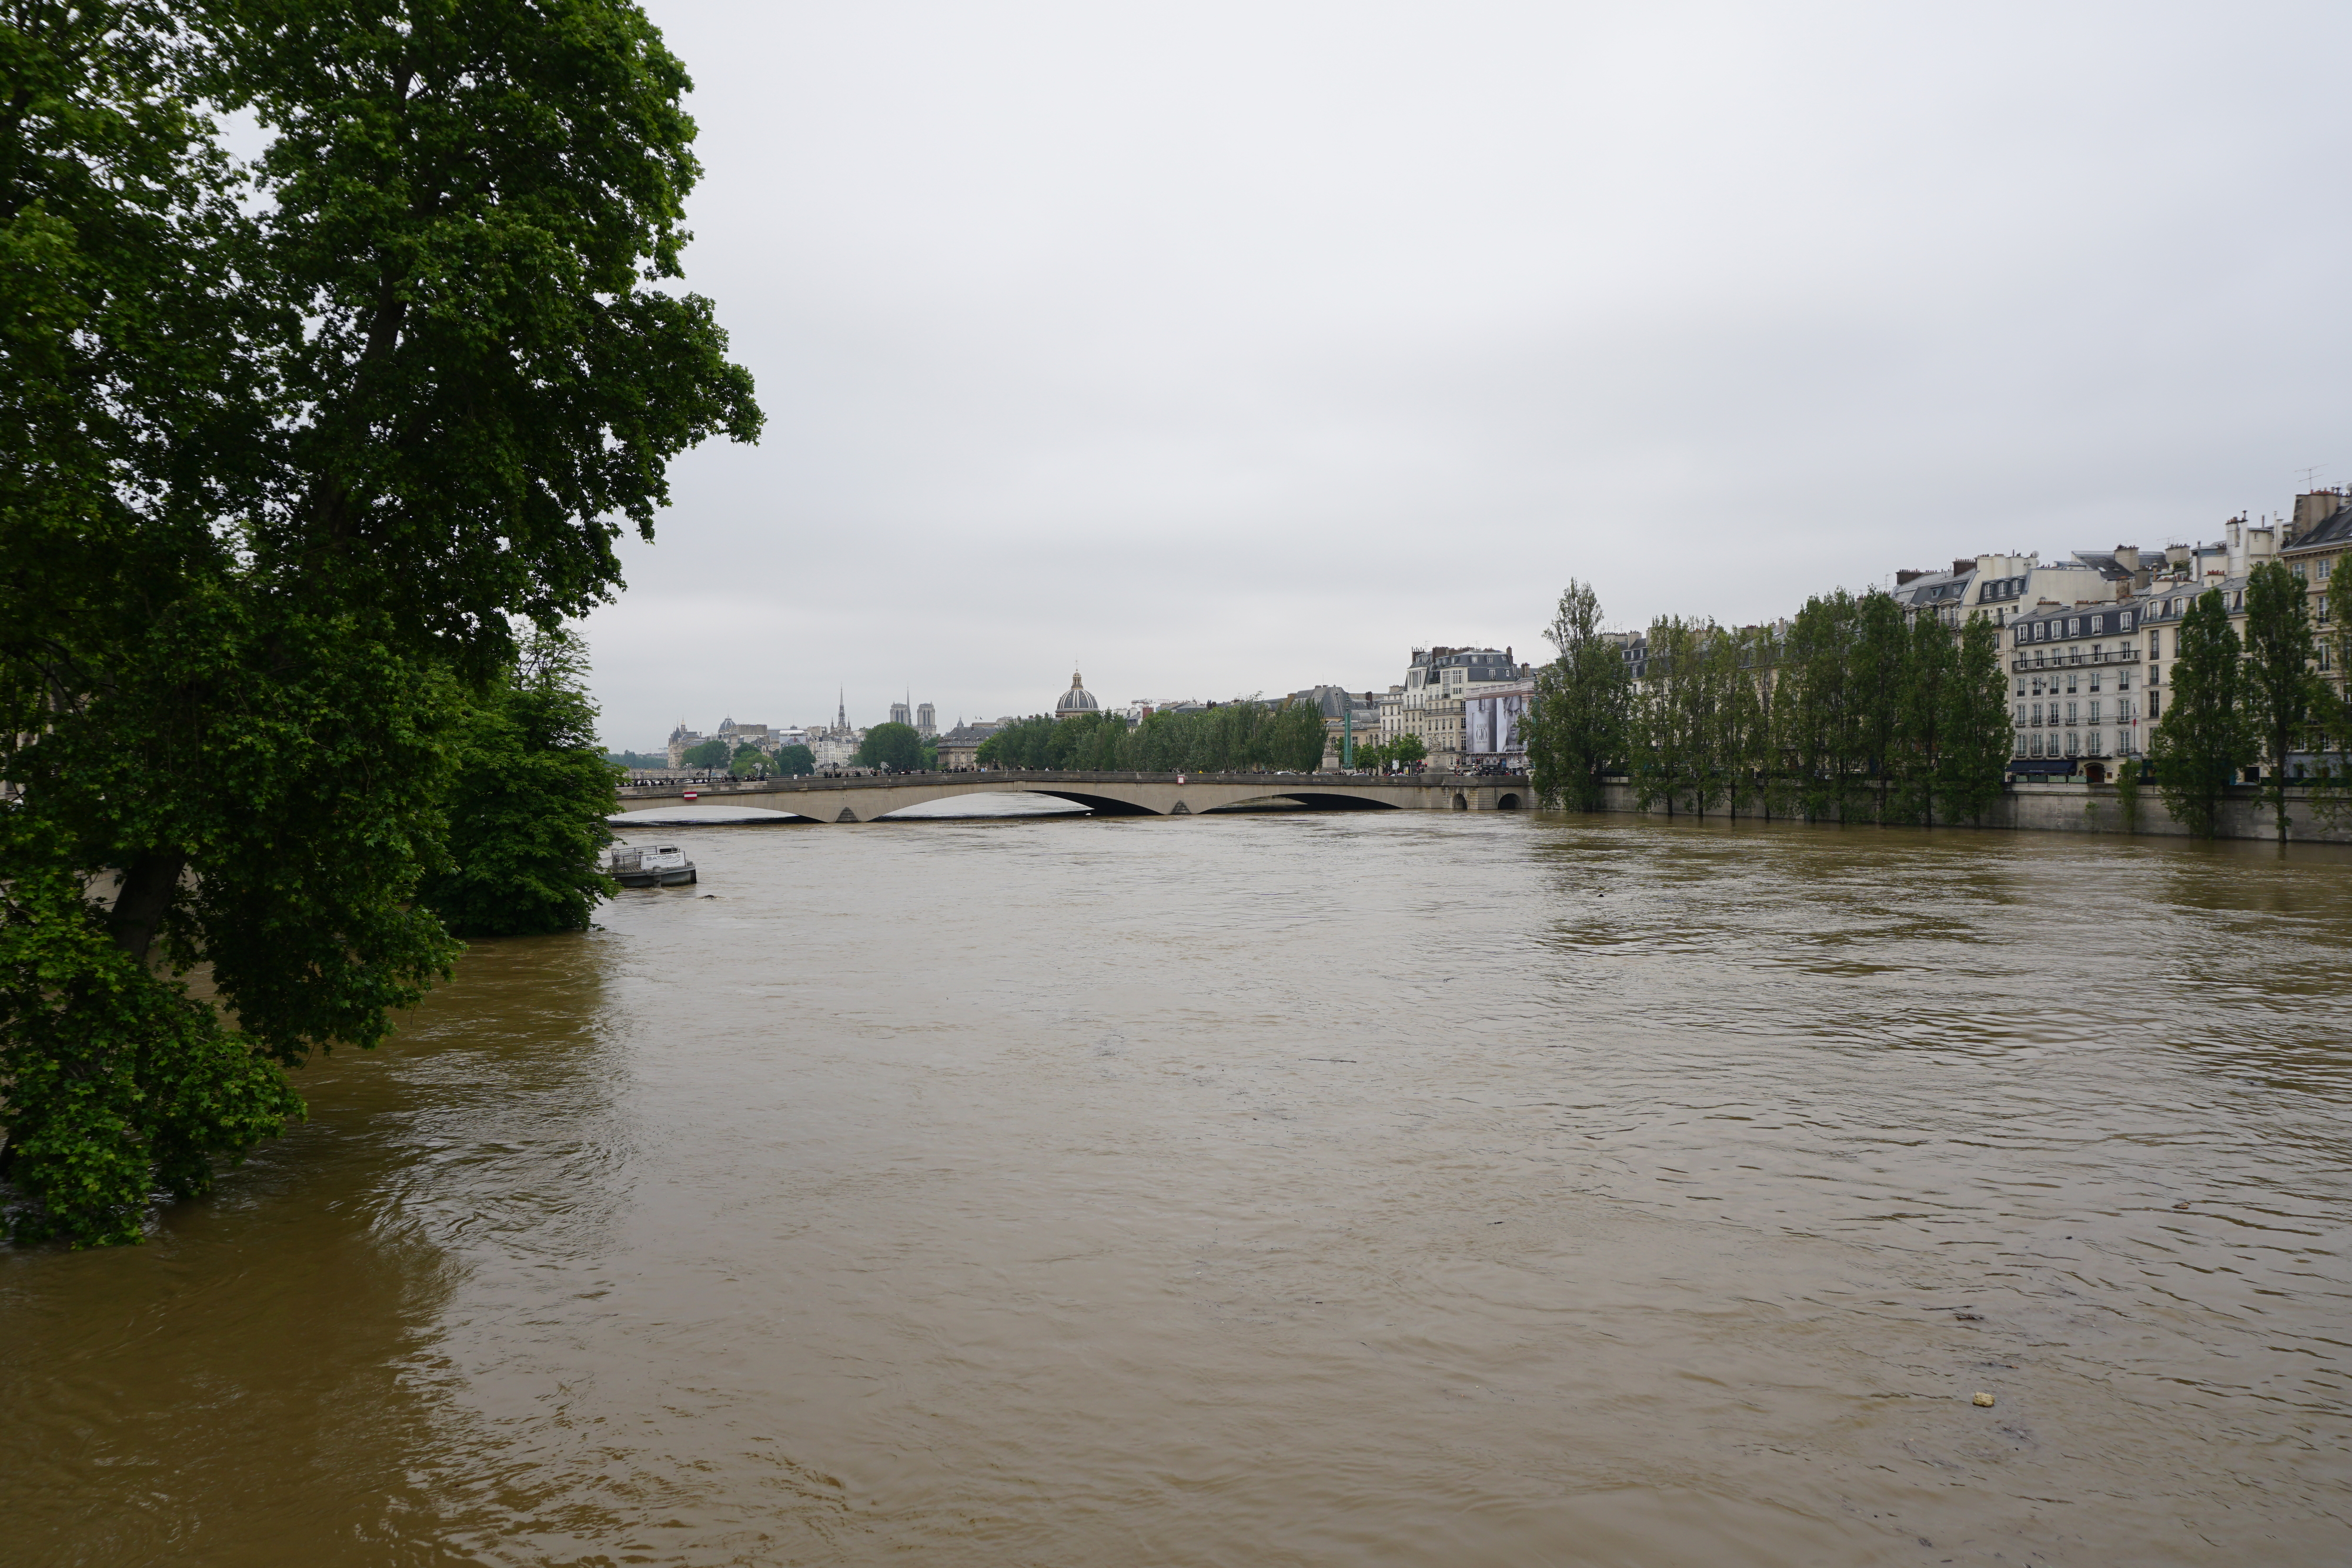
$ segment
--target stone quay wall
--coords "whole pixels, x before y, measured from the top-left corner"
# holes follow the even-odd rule
[[[2116,786],[2067,782],[2011,784],[1979,823],[1939,824],[1965,828],[2188,837],[2191,832],[2170,815],[2154,786],[2140,786],[2136,825],[2127,829],[2121,793]],[[2266,841],[2276,837],[2273,813],[2258,787],[2239,785],[2227,789],[2217,837]],[[2352,810],[2331,817],[2289,789],[2289,841],[2352,843]],[[1616,783],[1605,786],[1604,810],[1664,816],[1663,805],[1643,812],[1631,784]],[[1707,820],[1726,820],[1723,811],[1713,810]]]

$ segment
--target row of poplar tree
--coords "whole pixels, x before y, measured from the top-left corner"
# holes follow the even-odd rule
[[[1159,772],[1312,771],[1324,753],[1326,731],[1322,712],[1316,704],[1294,696],[1271,704],[1255,698],[1219,703],[1193,711],[1152,713],[1131,724],[1123,716],[1092,713],[1059,719],[1038,715],[1004,727],[981,744],[976,759],[983,766],[1013,769]]]
[[[2316,615],[2309,584],[2285,563],[2273,560],[2253,569],[2242,591],[2242,615],[2234,617],[2218,588],[2198,594],[2175,628],[2162,715],[2149,747],[2149,768],[2169,813],[2191,831],[2210,838],[2218,832],[2227,789],[2254,767],[2280,842],[2290,834],[2290,800],[2298,798],[2320,816],[2338,821],[2352,813],[2352,704],[2328,675],[2352,669],[2352,559],[2333,574]]]
[[[1546,803],[1596,810],[1607,779],[1625,778],[1644,810],[1921,823],[1978,817],[1999,793],[2011,751],[2010,714],[1996,628],[1983,620],[1956,633],[1930,614],[1913,619],[1885,592],[1815,596],[1783,627],[1731,627],[1667,616],[1650,625],[1640,681],[1620,639],[1603,632],[1600,603],[1591,585],[1571,581],[1547,632],[1560,656],[1539,671],[1527,728],[1532,784]]]
[[[1600,603],[1591,585],[1570,581],[1547,633],[1559,656],[1540,670],[1526,727],[1533,787],[1546,804],[1597,810],[1610,781],[1624,779],[1643,809],[1916,824],[1979,819],[2000,795],[2014,749],[2011,688],[1997,626],[1981,617],[1955,631],[1929,613],[1912,618],[1884,591],[1815,596],[1783,626],[1732,628],[1668,617],[1649,626],[1639,681],[1622,640],[1603,631]],[[2352,705],[2325,672],[2352,668],[2352,569],[2333,575],[2323,616],[2314,617],[2305,580],[2275,560],[2255,569],[2245,586],[2242,633],[2218,588],[2198,594],[2176,629],[2162,710],[2143,764],[2126,760],[2116,778],[2127,822],[2137,818],[2138,789],[2152,782],[2173,817],[2196,834],[2216,834],[2228,790],[2255,767],[2280,839],[2287,837],[2291,796],[2330,816],[2352,812]]]

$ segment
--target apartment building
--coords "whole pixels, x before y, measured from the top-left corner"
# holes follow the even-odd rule
[[[2318,669],[2341,695],[2346,694],[2352,673],[2339,665],[2336,645],[2343,630],[2331,618],[2328,594],[2335,574],[2352,567],[2352,488],[2305,493],[2298,497],[2279,556],[2308,589],[2313,626],[2320,634]]]
[[[2142,710],[2147,689],[2142,655],[2147,611],[2139,601],[2101,604],[2089,601],[2069,605],[2042,604],[2011,619],[2006,634],[2016,740],[2012,771],[2023,776],[2083,773],[2102,782],[2115,761],[2145,754],[2148,716]]]
[[[1420,737],[1428,753],[1429,767],[1449,768],[1464,766],[1465,732],[1463,703],[1466,697],[1531,678],[1531,667],[1516,662],[1513,649],[1438,646],[1413,649],[1402,686],[1391,688],[1388,701],[1375,697],[1374,706],[1384,741],[1407,733]]]
[[[2043,563],[2037,555],[1991,554],[1955,560],[1948,572],[1897,571],[1892,595],[1910,620],[1929,612],[1956,632],[1972,618],[1990,617],[1999,627],[2042,606],[2126,598],[2147,588],[2155,574],[2154,562],[2137,546],[2118,546],[2109,551],[2077,551],[2070,560]]]

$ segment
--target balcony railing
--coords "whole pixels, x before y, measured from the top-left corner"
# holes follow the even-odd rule
[[[2114,650],[2103,650],[2091,653],[2036,652],[2030,653],[2020,652],[2014,659],[2012,668],[2018,672],[2053,667],[2114,664],[2130,664],[2138,662],[2139,656],[2136,647]]]

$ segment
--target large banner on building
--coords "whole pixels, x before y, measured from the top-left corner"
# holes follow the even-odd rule
[[[1498,760],[1523,760],[1527,750],[1522,724],[1532,694],[1525,690],[1465,696],[1465,755]]]

